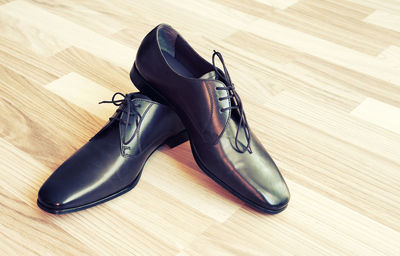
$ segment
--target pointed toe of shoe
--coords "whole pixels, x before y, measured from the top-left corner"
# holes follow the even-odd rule
[[[290,193],[285,184],[281,184],[284,186],[278,186],[278,188],[271,187],[271,186],[266,189],[262,187],[255,188],[253,187],[251,191],[247,191],[238,197],[244,200],[250,206],[255,209],[261,212],[272,214],[278,213],[286,209],[290,199]]]
[[[267,211],[271,212],[272,213],[278,213],[285,209],[286,208],[288,204],[290,199],[290,195],[289,191],[286,186],[284,186],[278,189],[268,192],[261,193],[264,199],[261,203],[260,205]]]
[[[100,184],[96,186],[96,182],[99,179],[93,173],[91,174],[89,168],[79,168],[77,165],[78,161],[73,161],[67,160],[64,164],[59,167],[44,183],[39,190],[37,202],[38,206],[43,210],[50,213],[57,214],[67,213],[85,209],[99,199],[106,195],[102,193],[108,193],[104,187]],[[79,163],[83,163],[88,164],[84,160]]]
[[[74,208],[87,202],[83,195],[79,195],[77,187],[72,186],[68,186],[68,183],[59,182],[55,179],[49,178],[42,186],[38,193],[37,205],[43,210],[50,213],[57,214],[69,212],[73,211]]]
[[[37,203],[40,208],[45,211],[48,212],[55,214],[61,213],[63,210],[68,209],[68,205],[64,202],[66,202],[66,197],[61,194],[59,190],[45,183],[40,189],[38,193],[38,196]]]
[[[271,159],[268,165],[264,165],[267,167],[259,168],[254,168],[252,172],[254,176],[251,175],[247,176],[247,185],[248,191],[245,193],[250,196],[248,199],[253,207],[262,212],[273,214],[278,213],[284,210],[287,206],[289,202],[290,198],[290,193],[286,183],[281,174],[279,170],[276,166]]]

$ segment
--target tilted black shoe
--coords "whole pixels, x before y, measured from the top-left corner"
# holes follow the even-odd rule
[[[187,135],[181,122],[177,115],[168,107],[153,101],[141,94],[135,93],[124,95],[120,93],[115,93],[111,101],[105,101],[100,103],[113,103],[119,107],[106,126],[99,131],[94,137],[67,160],[49,177],[39,190],[37,203],[40,208],[50,213],[57,214],[73,212],[97,205],[116,197],[132,189],[138,183],[143,167],[150,156],[160,145],[166,144],[171,147],[177,146],[187,140]],[[123,97],[119,100],[115,99],[118,95]]]
[[[272,213],[277,213],[286,208],[290,195],[286,184],[280,172],[271,158],[255,135],[250,130],[241,101],[230,78],[221,54],[215,51],[212,57],[212,65],[196,53],[194,49],[169,25],[161,24],[152,30],[144,39],[137,53],[135,63],[130,73],[131,79],[141,92],[172,107],[180,117],[188,132],[194,157],[200,168],[219,184],[252,207],[263,212]],[[217,68],[214,61],[216,57],[220,60],[223,66],[223,71]]]

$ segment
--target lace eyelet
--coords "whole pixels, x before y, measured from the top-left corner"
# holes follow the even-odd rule
[[[124,95],[120,92],[116,92],[113,96],[111,101],[102,101],[98,103],[100,104],[107,103],[111,103],[119,107],[116,111],[116,113],[123,113],[121,114],[115,115],[110,118],[110,122],[115,120],[119,122],[120,124],[125,125],[125,128],[120,136],[122,136],[124,144],[130,143],[133,139],[137,131],[140,122],[142,118],[140,114],[136,109],[137,107],[141,107],[142,104],[135,102],[132,96],[128,94]],[[133,125],[131,118],[131,116],[135,116],[135,121],[137,125],[136,129],[130,138],[126,141],[125,136],[126,138],[128,127]],[[119,100],[115,99],[117,95],[124,97]]]
[[[214,50],[212,57],[212,64],[214,68],[215,73],[217,77],[223,78],[222,81],[226,87],[221,88],[216,88],[216,90],[223,90],[221,89],[227,90],[227,96],[223,99],[230,99],[232,104],[228,107],[224,108],[219,108],[221,113],[227,110],[233,109],[237,109],[238,113],[240,116],[240,123],[243,127],[245,135],[247,141],[247,145],[243,144],[244,147],[239,146],[239,138],[240,126],[236,128],[235,145],[232,145],[235,150],[240,153],[243,153],[247,151],[252,154],[252,152],[250,144],[251,138],[250,130],[248,124],[243,108],[241,100],[235,89],[235,87],[231,80],[223,58],[221,53]],[[221,63],[223,67],[224,71],[217,68],[215,62],[215,57],[217,57]]]
[[[225,109],[221,108],[219,110],[220,114],[221,113],[225,112]]]

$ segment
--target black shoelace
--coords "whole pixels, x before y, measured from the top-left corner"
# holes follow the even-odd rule
[[[119,92],[118,92],[113,95],[111,101],[103,101],[99,102],[99,104],[108,103],[112,103],[117,106],[119,106],[123,105],[123,107],[116,109],[117,113],[121,113],[121,114],[117,115],[114,117],[110,117],[110,122],[114,120],[120,122],[125,125],[122,133],[122,141],[124,145],[126,145],[130,143],[136,135],[137,129],[134,132],[131,137],[127,140],[126,139],[126,135],[128,128],[130,124],[130,119],[131,115],[135,115],[136,116],[135,123],[136,121],[136,126],[139,127],[140,119],[141,121],[141,116],[139,112],[137,112],[135,108],[131,109],[131,97],[127,94],[125,95]],[[123,97],[123,98],[119,100],[116,100],[115,97],[119,95]],[[125,113],[126,114],[124,120],[120,117],[122,117],[122,113]],[[133,112],[130,111],[132,110]]]
[[[235,138],[235,145],[234,149],[238,152],[243,153],[247,151],[252,154],[252,151],[250,145],[251,138],[250,131],[246,117],[243,107],[242,102],[238,94],[235,89],[234,85],[231,80],[227,69],[223,59],[222,54],[214,50],[212,57],[212,61],[213,65],[216,75],[216,79],[221,79],[225,83],[226,87],[216,87],[217,90],[228,90],[228,96],[219,98],[220,101],[225,100],[230,100],[232,104],[226,108],[222,108],[221,111],[223,112],[230,109],[237,109],[240,115],[240,119]],[[243,127],[247,144],[243,147],[239,147],[239,133],[241,127]],[[215,57],[216,55],[219,59],[224,69],[223,73],[216,67],[215,62]]]

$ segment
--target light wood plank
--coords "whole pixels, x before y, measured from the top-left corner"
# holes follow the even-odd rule
[[[393,68],[398,70],[399,72],[400,70],[400,47],[396,46],[390,46],[387,48],[379,54],[378,58],[385,61],[385,62],[390,64],[394,67]]]
[[[61,50],[69,46],[69,43],[59,39],[55,36],[50,33],[41,31],[40,28],[36,27],[29,22],[25,22],[13,16],[6,12],[2,11],[5,6],[14,4],[12,1],[11,3],[0,6],[0,25],[0,32],[1,36],[9,40],[11,40],[23,46],[27,49],[40,56],[47,57],[51,56]]]
[[[23,47],[20,47],[19,44],[10,40],[3,38],[0,42],[0,64],[7,67],[18,74],[27,77],[37,84],[47,83],[57,78],[63,74],[63,70],[55,68],[55,62],[31,52]]]
[[[300,0],[289,0],[285,1],[273,0],[256,0],[256,1],[264,4],[269,5],[275,8],[284,9],[285,9],[298,2]]]
[[[400,134],[400,108],[395,107],[376,100],[371,98],[367,98],[356,108],[350,113],[357,117],[389,130],[394,132]]]
[[[53,63],[56,68],[64,71],[63,75],[67,75],[70,71],[80,74],[85,77],[90,77],[91,80],[99,84],[113,92],[129,93],[137,90],[133,85],[129,77],[129,73],[123,68],[119,67],[84,50],[75,47],[71,47],[62,51],[47,60]],[[99,72],[99,70],[107,70],[107,72]]]
[[[2,79],[0,81],[0,92],[2,96],[0,100],[1,108],[0,120],[2,124],[2,138],[8,141],[11,141],[14,146],[30,154],[34,158],[41,161],[50,167],[54,168],[70,155],[99,130],[105,121],[70,103],[41,86],[36,85],[26,78],[0,65],[0,75]],[[75,125],[66,126],[66,123]]]
[[[396,15],[388,13],[384,11],[378,10],[376,10],[376,11],[364,19],[364,21],[373,24],[387,28],[393,30],[400,32],[400,15]]]
[[[387,0],[383,1],[377,0],[348,0],[348,1],[359,4],[365,6],[375,9],[380,10],[387,12],[389,12],[395,14],[400,14],[400,4],[398,0]]]
[[[52,35],[62,41],[76,46],[101,57],[117,65],[126,69],[129,69],[136,52],[132,49],[109,39],[93,31],[69,21],[63,18],[53,14],[22,0],[17,0],[0,6],[0,14],[12,16],[25,24],[29,24],[40,30]]]
[[[389,159],[394,162],[400,164],[400,144],[397,136],[385,132],[355,121],[347,115],[343,113],[333,111],[323,107],[322,106],[318,107],[295,95],[290,93],[283,92],[270,101],[269,101],[264,105],[274,109],[285,109],[290,117],[304,122],[323,131],[371,152],[385,158]],[[336,122],[335,120],[341,120],[340,122]],[[350,127],[354,127],[354,129],[350,129]]]
[[[73,22],[95,31],[103,35],[111,34],[125,28],[126,25],[117,17],[113,15],[108,16],[103,14],[108,11],[106,10],[101,12],[94,10],[97,4],[94,0],[86,3],[82,3],[81,1],[67,1],[55,0],[50,2],[37,1],[33,1],[35,5],[47,10],[52,13],[62,17]]]
[[[260,19],[250,25],[248,31],[266,38],[280,43],[311,55],[344,67],[363,73],[367,74],[388,82],[400,86],[400,78],[396,69],[395,70],[386,63],[375,58],[355,51],[313,36],[273,23],[263,19]]]
[[[115,106],[112,104],[106,104],[99,106],[98,102],[105,100],[110,100],[114,92],[113,92],[90,80],[76,73],[72,72],[44,86],[45,88],[54,93],[76,105],[82,108],[87,110],[93,114],[104,120],[105,120],[115,112]]]

